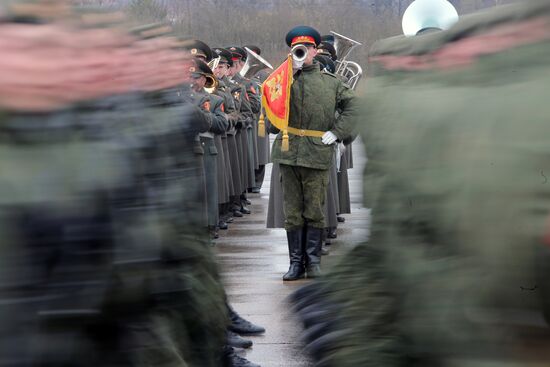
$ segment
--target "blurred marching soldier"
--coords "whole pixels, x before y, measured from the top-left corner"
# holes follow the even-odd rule
[[[320,275],[320,261],[323,230],[325,226],[325,217],[323,212],[329,175],[329,171],[334,155],[334,142],[350,138],[358,109],[353,92],[336,78],[321,71],[318,63],[313,60],[316,53],[316,47],[321,41],[320,35],[315,29],[305,26],[293,28],[286,36],[286,44],[292,48],[294,71],[294,81],[291,87],[288,126],[283,126],[273,145],[273,161],[280,163],[284,197],[285,227],[287,234],[290,262],[289,271],[283,276],[283,280],[297,280],[306,276],[314,278]],[[271,84],[270,93],[278,99],[280,86]],[[336,120],[335,113],[338,108],[341,112]],[[270,115],[270,123],[275,123]]]
[[[254,193],[259,193],[264,181],[265,171],[265,165],[270,162],[270,142],[269,137],[267,125],[269,122],[265,117],[264,124],[265,122],[264,129],[265,133],[261,137],[260,133],[256,134],[258,155],[257,167],[255,170],[255,186],[248,191]],[[253,75],[251,75],[250,80],[256,89],[256,93],[261,99],[260,92],[260,87],[271,72],[270,66],[267,65],[258,71]],[[244,46],[246,51],[247,48],[257,55],[261,55],[261,50],[258,46],[248,45]]]
[[[5,174],[0,176],[0,225],[4,234],[0,260],[0,364],[28,366],[142,366],[159,365],[176,367],[191,366],[219,367],[226,317],[216,264],[206,241],[202,217],[185,215],[185,210],[200,206],[201,187],[197,183],[197,161],[192,152],[192,142],[199,129],[209,125],[197,107],[182,103],[176,94],[179,86],[188,82],[188,60],[175,50],[176,43],[167,37],[150,42],[118,31],[111,32],[87,22],[85,28],[80,25],[80,14],[75,14],[60,1],[13,3],[14,19],[2,19],[1,38],[5,41],[0,48],[4,61],[27,60],[23,62],[8,62],[0,72],[3,81],[0,94],[0,166]],[[40,14],[50,14],[53,6],[62,22],[49,22]],[[56,35],[43,43],[45,33]],[[40,82],[47,79],[49,89],[44,89]],[[160,30],[149,28],[143,34],[150,34]],[[110,78],[89,78],[106,74]],[[103,17],[94,13],[95,21]],[[27,77],[31,69],[35,78]],[[106,55],[99,64],[97,58]]]
[[[253,171],[253,166],[254,162],[250,160],[251,156],[249,153],[250,148],[249,141],[249,130],[253,129],[254,120],[255,118],[247,91],[246,86],[238,82],[234,79],[242,67],[241,60],[246,51],[233,46],[228,48],[232,55],[232,65],[229,69],[226,81],[230,88],[240,115],[239,120],[236,126],[237,128],[236,138],[241,172],[241,181],[240,194],[235,203],[233,209],[234,213],[239,212],[243,214],[250,214],[250,210],[245,206],[250,204],[246,196],[247,190],[252,179],[250,175]]]
[[[546,175],[550,165],[550,130],[547,91],[550,80],[550,66],[543,55],[550,55],[550,2],[536,0],[502,7],[470,15],[447,30],[442,20],[459,18],[447,1],[416,0],[405,12],[403,27],[406,35],[385,39],[372,46],[370,54],[370,72],[365,102],[365,123],[361,128],[369,161],[364,172],[366,206],[372,208],[373,221],[368,241],[357,246],[344,257],[327,279],[302,292],[299,301],[300,316],[308,325],[308,343],[315,361],[327,367],[386,366],[540,366],[548,363],[548,318],[550,198]],[[431,5],[425,14],[416,5]]]

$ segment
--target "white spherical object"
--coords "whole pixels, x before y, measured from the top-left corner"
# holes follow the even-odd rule
[[[428,28],[438,28],[444,30],[449,28],[458,21],[458,13],[452,4],[445,0],[416,0],[410,4],[403,15],[402,24],[403,31],[406,36],[415,36],[420,30]]]

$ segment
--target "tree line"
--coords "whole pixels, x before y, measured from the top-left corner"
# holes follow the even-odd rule
[[[368,49],[376,40],[401,34],[401,19],[404,12],[413,0],[221,0],[79,0],[79,4],[114,8],[124,11],[130,19],[138,23],[169,22],[178,36],[201,39],[212,47],[253,44],[261,47],[263,56],[274,65],[280,64],[287,52],[284,38],[288,30],[297,25],[303,24],[313,26],[323,34],[335,31],[363,43],[352,52],[352,59],[364,65],[367,59]],[[450,0],[461,16],[482,9],[512,2],[516,0]]]

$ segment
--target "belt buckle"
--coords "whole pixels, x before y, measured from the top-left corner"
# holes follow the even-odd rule
[[[300,137],[304,137],[306,132],[305,131],[304,129],[300,129],[299,134]]]

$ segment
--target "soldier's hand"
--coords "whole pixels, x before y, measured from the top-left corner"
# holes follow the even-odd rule
[[[326,145],[330,145],[336,142],[337,140],[337,136],[333,133],[329,131],[326,131],[322,137],[322,143]]]

